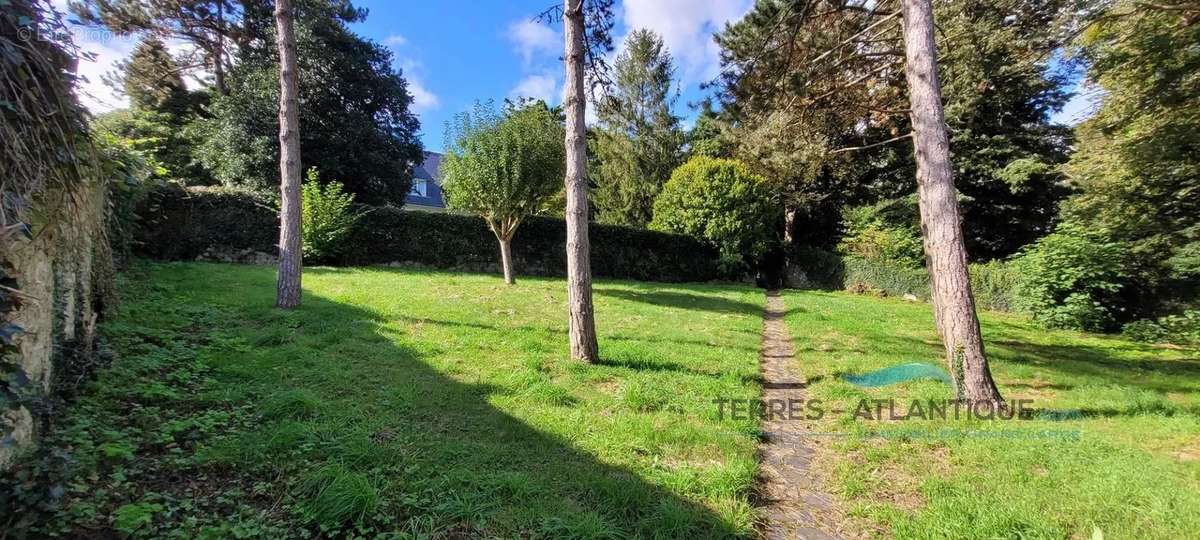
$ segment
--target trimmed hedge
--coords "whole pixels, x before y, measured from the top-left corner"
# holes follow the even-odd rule
[[[923,301],[930,301],[930,286],[927,270],[871,261],[851,256],[842,256],[832,252],[810,247],[799,247],[789,251],[789,263],[803,271],[808,281],[819,288],[842,289],[858,292],[871,292],[888,296],[902,296],[910,293]],[[1017,268],[1010,263],[994,261],[987,263],[970,265],[972,290],[979,308],[996,311],[1016,311],[1016,292],[1020,276]]]
[[[273,206],[251,193],[224,189],[172,188],[152,192],[142,215],[156,217],[145,221],[136,251],[148,257],[173,260],[210,259],[244,261],[261,259],[262,254],[275,255],[279,221]],[[408,265],[467,271],[500,272],[499,245],[481,218],[454,214],[406,211],[393,207],[369,207],[351,230],[335,259],[322,262],[338,265]],[[706,281],[723,278],[718,269],[718,253],[712,246],[692,237],[620,226],[591,223],[589,227],[592,272],[594,276],[667,282]],[[514,263],[518,275],[565,276],[565,222],[559,218],[531,217],[520,226],[513,241]]]

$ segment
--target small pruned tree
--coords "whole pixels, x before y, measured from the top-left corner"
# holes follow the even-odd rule
[[[502,114],[495,113],[491,104],[477,104],[473,113],[461,113],[447,131],[447,150],[441,166],[445,192],[450,208],[477,213],[483,217],[499,242],[505,282],[511,285],[514,281],[511,241],[518,227],[526,217],[535,213],[560,191],[565,164],[564,130],[557,116],[542,101],[525,101],[508,105]]]

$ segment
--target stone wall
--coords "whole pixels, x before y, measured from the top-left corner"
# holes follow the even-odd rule
[[[72,193],[46,198],[55,202],[35,214],[42,216],[61,216],[56,218],[43,217],[44,223],[34,223],[29,234],[11,234],[0,238],[0,261],[9,276],[15,278],[15,305],[10,312],[0,314],[4,321],[19,326],[23,331],[15,338],[16,351],[2,359],[8,372],[22,374],[19,392],[27,398],[54,397],[56,369],[60,366],[65,343],[77,344],[92,353],[101,299],[110,294],[112,264],[106,236],[105,217],[106,194],[104,186],[97,183],[79,187]],[[5,467],[33,442],[38,422],[29,406],[24,405],[16,410],[3,413],[0,424],[4,431],[0,448],[0,468]]]

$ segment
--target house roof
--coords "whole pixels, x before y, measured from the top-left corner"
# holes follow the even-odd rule
[[[425,151],[424,154],[424,161],[420,164],[414,167],[414,178],[437,181],[442,154],[434,152]]]

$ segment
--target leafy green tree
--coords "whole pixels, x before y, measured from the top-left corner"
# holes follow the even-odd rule
[[[130,108],[107,113],[94,120],[93,126],[127,141],[129,147],[144,155],[153,166],[155,177],[161,180],[171,180],[190,185],[203,185],[211,183],[211,178],[193,155],[200,141],[194,125],[208,96],[206,91],[189,92],[183,82],[180,65],[159,39],[152,36],[143,39],[135,49],[130,58],[122,63],[118,83],[130,100]]]
[[[302,185],[301,204],[301,228],[303,252],[304,259],[315,261],[327,260],[341,252],[344,239],[362,214],[355,210],[354,198],[353,194],[343,192],[343,185],[337,181],[321,184],[317,170],[309,169],[306,180]]]
[[[676,169],[664,186],[654,205],[654,217],[649,228],[662,231],[686,234],[705,239],[717,246],[727,269],[731,272],[743,270],[748,261],[754,261],[768,250],[775,241],[778,210],[764,178],[751,172],[747,166],[735,160],[696,156]]]
[[[445,192],[450,207],[475,213],[483,217],[499,242],[505,282],[514,284],[511,241],[522,221],[539,210],[561,190],[565,164],[564,130],[556,115],[541,101],[508,106],[502,115],[494,113],[489,105],[476,104],[474,113],[461,113],[447,132],[447,151],[441,163]]]
[[[1122,0],[1098,13],[1076,43],[1075,53],[1088,65],[1088,76],[1104,93],[1096,114],[1078,127],[1078,146],[1066,170],[1078,193],[1064,205],[1063,220],[1077,224],[1077,229],[1106,232],[1109,241],[1123,243],[1132,252],[1123,271],[1132,277],[1120,298],[1108,298],[1110,311],[1118,311],[1122,319],[1154,316],[1195,302],[1200,282],[1200,52],[1194,44],[1200,43],[1200,8],[1167,9],[1167,4],[1153,6]]]
[[[1118,321],[1125,318],[1120,297],[1129,280],[1127,272],[1130,260],[1129,245],[1113,241],[1105,231],[1085,229],[1074,223],[1066,222],[1056,231],[1033,244],[1017,262],[1022,277],[1017,295],[1019,307],[1031,313],[1035,319],[1051,327],[1080,329],[1094,331],[1115,330]]]
[[[409,109],[412,102],[405,79],[392,68],[392,55],[386,48],[353,34],[348,25],[364,18],[364,12],[346,8],[347,3],[334,0],[302,0],[297,3],[297,35],[302,167],[319,169],[324,178],[337,179],[363,204],[402,204],[410,189],[413,166],[423,158],[417,134],[419,122]],[[201,162],[225,185],[247,187],[265,192],[274,191],[278,185],[278,110],[279,82],[273,30],[264,30],[264,39],[247,48],[230,77],[230,94],[216,98],[212,107],[213,118],[204,123],[205,142],[198,151]]]
[[[683,135],[678,118],[670,111],[676,96],[671,85],[675,69],[672,60],[660,37],[651,30],[634,30],[627,38],[624,49],[614,61],[613,85],[597,108],[598,124],[594,131],[592,150],[596,165],[592,178],[595,184],[592,194],[599,221],[643,227],[651,220],[654,200],[666,180],[682,158]]]
[[[815,17],[804,0],[759,3],[742,19],[718,35],[725,70],[721,86],[722,105],[737,130],[738,156],[778,185],[786,207],[799,213],[813,241],[835,236],[840,207],[898,198],[914,193],[916,165],[911,147],[900,143],[911,135],[896,2],[879,3],[868,13],[853,9],[833,10]],[[1049,0],[1030,3],[1014,0],[952,0],[935,3],[940,69],[956,186],[962,196],[963,230],[969,253],[978,260],[1005,256],[1050,230],[1065,191],[1057,165],[1065,161],[1070,140],[1069,129],[1049,123],[1049,114],[1065,103],[1061,74],[1048,68],[1051,52],[1061,45],[1061,20],[1069,6],[1065,0]]]

